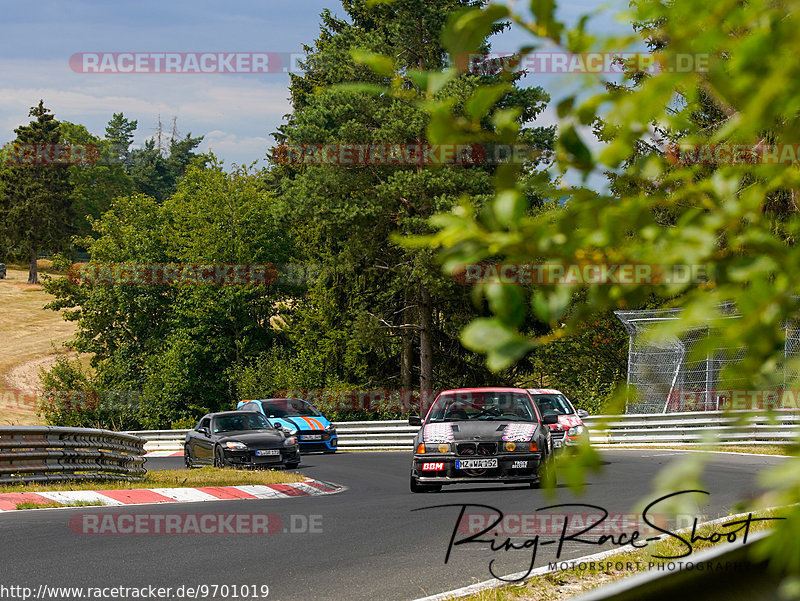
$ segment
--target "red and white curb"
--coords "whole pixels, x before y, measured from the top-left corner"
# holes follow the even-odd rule
[[[167,450],[161,450],[157,451],[152,451],[148,452],[143,456],[148,457],[158,458],[161,457],[183,457],[185,453],[181,450],[179,451]]]
[[[65,504],[80,502],[98,503],[110,506],[133,505],[161,503],[180,503],[227,500],[268,499],[276,499],[334,494],[346,490],[343,486],[311,479],[307,479],[301,482],[281,484],[186,488],[167,488],[87,491],[64,491],[25,493],[0,493],[0,512],[16,510],[17,505],[23,503],[47,504],[55,502]]]

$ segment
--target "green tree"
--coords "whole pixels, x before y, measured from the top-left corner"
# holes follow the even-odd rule
[[[118,156],[119,152],[114,142],[96,137],[83,126],[62,121],[61,128],[64,141],[73,145],[83,146],[87,151],[88,159],[85,164],[69,165],[69,178],[72,188],[73,212],[76,220],[71,231],[78,236],[87,236],[90,232],[90,221],[97,219],[110,208],[113,198],[130,194],[133,190],[133,184]]]
[[[63,141],[59,123],[41,100],[37,106],[30,109],[29,116],[35,118],[28,124],[15,129],[16,137],[11,145],[22,150],[13,154],[17,158],[0,171],[0,212],[2,216],[4,234],[9,244],[19,247],[30,263],[28,283],[38,284],[37,258],[40,252],[61,250],[67,244],[73,222],[71,188],[67,166],[43,158],[48,154],[51,160],[56,147]],[[43,149],[43,153],[36,150],[37,156],[28,155],[31,159],[30,164],[22,155],[34,148]]]
[[[131,162],[130,147],[134,139],[134,133],[138,125],[138,121],[125,118],[123,113],[114,113],[107,125],[105,131],[105,139],[110,145],[113,150],[115,158],[124,166],[129,167]]]
[[[278,287],[266,285],[87,285],[61,278],[48,281],[45,288],[56,296],[49,308],[64,309],[67,318],[78,322],[78,331],[71,345],[76,351],[93,354],[91,386],[100,400],[136,399],[133,407],[120,408],[118,403],[86,413],[67,412],[55,405],[47,418],[58,421],[82,419],[130,428],[159,428],[169,424],[195,420],[198,413],[231,407],[236,397],[231,373],[240,363],[270,347],[278,333],[269,323],[283,294]],[[93,223],[93,236],[78,241],[90,251],[93,264],[137,263],[236,264],[279,262],[288,252],[290,241],[275,216],[275,197],[264,189],[261,178],[242,169],[227,174],[212,156],[208,168],[199,163],[190,166],[176,193],[163,203],[141,195],[117,198],[110,209]],[[50,383],[79,379],[78,370],[61,367],[51,373]]]
[[[147,140],[144,147],[130,151],[130,166],[128,172],[133,181],[137,192],[150,196],[161,202],[165,200],[176,191],[179,183],[185,174],[187,167],[198,155],[193,152],[202,141],[203,137],[193,137],[189,133],[183,138],[171,139],[167,152],[163,152],[154,139]]]
[[[298,239],[301,260],[319,265],[328,279],[313,284],[308,296],[298,302],[289,334],[297,356],[312,348],[321,355],[328,381],[316,382],[316,386],[338,382],[431,389],[441,384],[494,377],[458,345],[457,332],[473,312],[468,289],[441,275],[429,250],[402,248],[393,236],[431,232],[426,219],[455,205],[461,193],[487,199],[492,195],[491,176],[496,166],[365,165],[283,165],[270,172],[285,207],[287,222]],[[358,0],[342,2],[349,20],[338,19],[326,10],[322,15],[322,32],[312,47],[308,46],[303,75],[292,75],[291,98],[294,111],[275,137],[286,144],[424,144],[430,142],[426,129],[429,118],[414,102],[425,97],[424,71],[445,74],[448,60],[438,34],[451,12],[474,2],[408,0],[385,5]],[[529,127],[549,99],[540,88],[519,89],[510,78],[505,82],[492,75],[465,73],[449,78],[438,77],[437,98],[468,118],[477,105],[487,103],[515,110],[515,122],[527,124],[531,139],[544,151],[552,142],[552,129]],[[474,92],[481,85],[497,85],[489,97],[475,98]],[[370,93],[377,87],[395,86],[404,96]],[[388,60],[377,58],[379,54],[393,57]]]
[[[668,68],[642,80],[622,94],[611,85],[601,92],[570,97],[558,105],[560,121],[556,155],[561,169],[573,169],[586,176],[608,170],[624,173],[634,185],[617,185],[614,195],[600,194],[581,185],[563,191],[541,181],[539,191],[547,199],[566,198],[565,206],[558,213],[525,215],[527,191],[516,173],[498,173],[494,183],[499,191],[490,211],[476,209],[477,202],[466,200],[459,208],[432,219],[441,231],[429,241],[440,250],[446,269],[466,259],[498,257],[511,262],[534,258],[566,264],[593,255],[598,262],[704,266],[710,275],[708,282],[639,282],[627,285],[590,286],[577,304],[578,286],[537,286],[528,297],[488,286],[484,292],[504,299],[493,308],[494,317],[474,320],[461,335],[466,347],[485,353],[490,367],[503,370],[552,338],[550,334],[531,338],[518,327],[522,316],[531,312],[562,338],[578,331],[587,321],[613,308],[641,306],[655,295],[682,309],[678,318],[653,328],[654,340],[666,339],[712,323],[717,335],[697,347],[697,355],[706,356],[724,339],[726,347],[748,349],[744,360],[734,364],[741,386],[762,390],[796,386],[799,358],[784,354],[785,327],[798,319],[800,248],[796,244],[800,219],[791,204],[800,179],[795,151],[800,127],[797,99],[800,85],[795,58],[798,2],[762,2],[684,3],[647,0],[631,5],[633,22],[658,24],[658,38],[667,41]],[[573,29],[557,20],[555,3],[532,3],[532,21],[498,4],[454,14],[443,36],[452,55],[474,52],[477,42],[501,20],[511,19],[532,34],[534,43],[550,42],[572,52],[633,49],[640,40],[633,36],[599,39],[585,31],[583,19]],[[794,459],[765,474],[764,483],[774,488],[768,503],[788,505],[787,519],[764,543],[776,565],[797,578],[800,573],[793,542],[800,526],[800,461]],[[758,160],[735,162],[722,159],[709,170],[707,157],[674,165],[664,152],[635,151],[653,141],[651,123],[685,143],[747,145]],[[441,102],[427,105],[431,115],[428,133],[436,140],[468,131],[459,116]],[[679,468],[672,467],[657,479],[658,488],[670,491],[696,484],[704,463],[700,455]],[[581,138],[580,129],[600,120],[613,132],[600,152],[593,154]],[[788,201],[778,228],[769,206],[779,192]],[[724,303],[734,303],[742,318],[725,320]],[[676,57],[703,61],[690,69],[677,67]],[[787,144],[776,149],[762,148],[770,143]],[[514,209],[515,219],[505,219],[509,207]],[[597,81],[589,79],[587,89],[596,89]]]

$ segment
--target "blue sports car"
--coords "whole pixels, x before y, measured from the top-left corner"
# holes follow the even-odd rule
[[[237,409],[248,411],[255,411],[264,415],[273,426],[280,426],[288,431],[288,435],[297,435],[301,452],[316,451],[321,451],[325,453],[332,453],[336,452],[338,438],[334,425],[309,403],[300,399],[277,398],[277,399],[246,400],[238,402]]]

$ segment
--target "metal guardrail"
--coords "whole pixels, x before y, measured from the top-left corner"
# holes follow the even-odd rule
[[[750,414],[739,424],[744,412],[728,411],[717,411],[587,417],[583,420],[589,430],[591,444],[601,447],[628,445],[634,446],[691,446],[711,443],[725,446],[780,445],[797,442],[800,429],[800,412],[778,411],[771,416],[765,413]],[[339,449],[344,450],[410,450],[418,427],[409,425],[405,420],[336,422]],[[130,432],[147,440],[147,450],[180,450],[187,430],[158,430]]]
[[[96,429],[35,426],[9,426],[0,428],[0,483],[23,482],[92,480],[135,480],[144,475],[144,439],[131,435]]]
[[[711,411],[707,412],[687,412],[660,414],[636,414],[616,416],[598,416],[588,417],[583,420],[590,432],[590,441],[597,446],[637,445],[654,446],[715,444],[724,446],[737,445],[787,445],[798,441],[800,413],[788,411],[754,413],[738,411]]]

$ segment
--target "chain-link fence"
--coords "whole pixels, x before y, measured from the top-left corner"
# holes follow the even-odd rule
[[[708,411],[731,407],[733,395],[744,394],[744,382],[731,375],[736,369],[728,369],[724,387],[720,385],[720,374],[743,359],[746,349],[713,345],[711,350],[698,358],[697,352],[701,346],[705,347],[715,335],[713,327],[695,328],[673,337],[656,342],[647,338],[648,331],[658,324],[679,319],[680,309],[660,309],[656,310],[615,311],[629,334],[628,385],[634,387],[637,393],[635,398],[628,399],[626,413],[664,413],[672,411]],[[793,355],[800,351],[800,327],[787,328],[786,354]],[[720,308],[722,319],[738,319],[732,305],[725,305]]]

